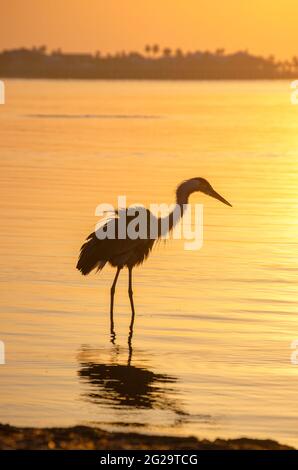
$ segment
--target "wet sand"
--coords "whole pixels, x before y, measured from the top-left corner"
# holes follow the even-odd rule
[[[107,432],[100,429],[83,426],[79,426],[64,428],[31,428],[15,427],[8,425],[0,424],[0,450],[13,450],[15,449],[38,450],[56,449],[91,450],[188,450],[192,449],[205,450],[294,450],[290,447],[271,440],[261,440],[248,438],[230,439],[217,439],[214,441],[204,440],[199,440],[194,437],[153,436],[133,433],[119,433]]]

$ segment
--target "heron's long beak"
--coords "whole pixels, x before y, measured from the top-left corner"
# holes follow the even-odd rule
[[[218,200],[231,207],[233,206],[219,194],[214,190],[212,188],[212,191],[208,192],[208,195]]]

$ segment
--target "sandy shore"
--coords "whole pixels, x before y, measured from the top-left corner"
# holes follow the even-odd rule
[[[223,440],[225,439],[216,439],[215,441],[201,440],[191,437],[150,436],[141,434],[131,433],[117,433],[107,432],[100,429],[82,426],[71,427],[67,428],[23,428],[0,424],[0,450],[27,449],[70,449],[123,450],[136,449],[151,450],[186,450],[190,449],[205,450],[237,450],[241,449],[272,450],[289,450],[293,448],[281,444],[272,440],[262,440],[246,438]]]

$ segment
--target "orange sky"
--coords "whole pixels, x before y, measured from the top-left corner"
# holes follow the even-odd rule
[[[100,51],[136,50],[143,51],[145,43],[156,43],[174,48],[180,47],[185,50],[225,48],[229,51],[248,49],[252,52],[268,55],[272,53],[279,58],[288,58],[298,54],[298,0],[293,0],[8,0],[2,2],[0,10],[0,49],[45,44],[51,49],[60,47],[67,51]]]

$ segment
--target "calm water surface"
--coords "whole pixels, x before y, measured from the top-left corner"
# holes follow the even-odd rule
[[[176,434],[213,438],[246,436],[275,439],[298,446],[297,406],[298,366],[291,365],[291,341],[298,338],[298,237],[298,107],[290,106],[290,90],[288,82],[160,82],[6,81],[6,105],[0,107],[0,140],[1,144],[0,200],[2,224],[0,235],[1,340],[5,341],[7,365],[0,366],[1,389],[0,421],[18,425],[49,426],[80,424],[99,425],[107,429]],[[174,189],[182,179],[202,175],[234,205],[232,209],[203,195],[193,195],[192,202],[204,202],[204,245],[200,251],[184,251],[182,240],[159,244],[143,267],[135,270],[135,300],[137,313],[131,351],[127,345],[130,311],[127,295],[127,272],[122,272],[116,296],[115,323],[117,336],[115,346],[109,342],[109,290],[114,270],[107,268],[99,275],[82,278],[75,268],[79,246],[96,224],[95,207],[102,202],[116,204],[118,195],[127,195],[128,203],[174,202]]]

